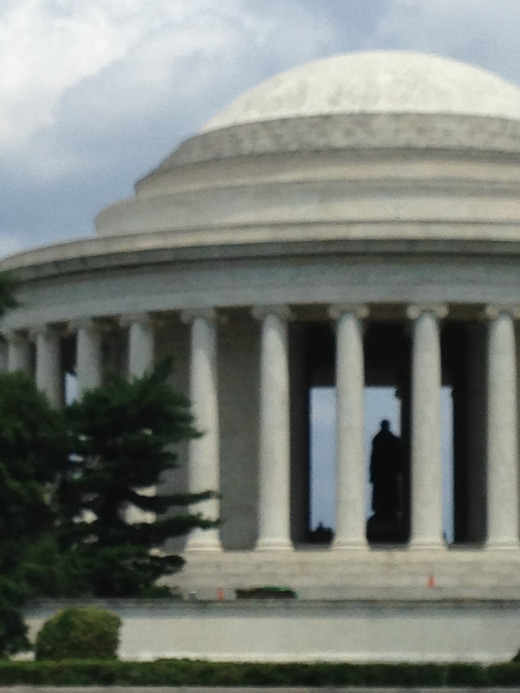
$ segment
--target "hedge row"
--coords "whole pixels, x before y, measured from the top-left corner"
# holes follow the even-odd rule
[[[141,686],[364,686],[461,686],[475,687],[496,686],[520,686],[520,663],[512,663],[488,666],[461,664],[341,664],[316,663],[312,664],[222,663],[188,660],[159,660],[152,662],[136,662],[80,660],[29,662],[17,662],[4,660],[0,662],[0,685],[7,686],[20,684],[54,686],[118,685]]]

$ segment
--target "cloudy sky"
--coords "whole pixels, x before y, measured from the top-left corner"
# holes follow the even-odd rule
[[[106,205],[131,194],[133,184],[214,114],[244,90],[284,69],[335,53],[371,49],[401,48],[432,52],[480,65],[520,84],[520,0],[0,0],[0,257],[28,247],[93,234],[93,216]],[[316,436],[327,435],[329,443],[334,402],[328,393],[316,406]],[[379,397],[380,407],[367,404],[371,418],[367,429],[373,433],[380,415],[397,416],[391,400]]]
[[[248,0],[2,0],[0,7],[0,257],[26,247],[92,234],[94,215],[106,205],[130,194],[134,183],[221,108],[247,88],[286,68],[335,53],[376,48],[406,48],[438,53],[480,65],[520,84],[518,29],[520,21],[520,0]]]

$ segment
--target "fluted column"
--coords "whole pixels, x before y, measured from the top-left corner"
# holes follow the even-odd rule
[[[4,335],[7,341],[7,371],[16,371],[20,370],[28,373],[31,369],[31,344],[27,335],[16,332],[9,332]]]
[[[336,528],[333,549],[367,548],[365,507],[366,475],[364,459],[364,375],[363,328],[361,320],[368,315],[368,309],[364,306],[339,305],[330,308],[329,313],[337,322],[336,353],[336,398],[337,402],[336,439]]]
[[[154,364],[154,332],[152,318],[148,313],[123,316],[121,319],[121,325],[128,328],[128,376],[139,378],[152,369]]]
[[[220,515],[218,495],[220,486],[218,394],[217,377],[217,317],[215,311],[208,309],[193,311],[185,311],[182,316],[183,320],[191,323],[190,397],[196,426],[203,434],[200,438],[192,439],[189,446],[189,493],[198,493],[210,490],[216,493],[215,497],[198,503],[194,509],[209,520],[218,520]],[[218,528],[213,528],[204,530],[197,528],[190,533],[186,547],[188,551],[209,551],[222,550]]]
[[[259,462],[259,505],[258,512],[259,522],[257,550],[288,550],[293,548],[290,536],[290,430],[289,411],[290,407],[287,321],[290,316],[288,308],[284,306],[266,306],[253,309],[253,315],[262,321],[261,333],[260,382]]]
[[[70,326],[76,330],[77,339],[76,356],[76,365],[78,393],[80,395],[87,390],[95,388],[99,386],[101,382],[101,335],[99,329],[94,320],[90,319],[85,319],[74,323]]]
[[[518,465],[516,355],[514,319],[518,315],[510,308],[495,307],[489,306],[486,310],[486,315],[489,320],[488,343],[488,375],[487,478],[487,515],[488,521],[487,548],[494,549],[518,548]]]
[[[60,335],[57,330],[47,325],[43,325],[33,329],[33,333],[36,343],[36,385],[47,397],[51,405],[58,407],[62,405],[63,401],[63,388],[61,360]]]
[[[408,317],[413,320],[411,436],[411,476],[412,480],[411,505],[411,548],[439,548],[444,546],[443,535],[442,504],[442,468],[440,402],[441,388],[441,357],[439,319],[445,316],[448,310],[443,306],[409,306]]]

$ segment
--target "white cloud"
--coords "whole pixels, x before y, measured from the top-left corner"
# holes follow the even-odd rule
[[[66,0],[21,0],[0,11],[0,70],[7,78],[0,94],[0,150],[13,152],[23,161],[23,149],[33,136],[48,138],[52,130],[74,129],[78,137],[102,136],[103,130],[110,129],[117,123],[122,135],[143,118],[153,122],[153,113],[167,108],[182,112],[190,105],[197,106],[185,120],[184,131],[190,131],[197,127],[229,98],[227,94],[240,91],[252,81],[316,56],[330,37],[327,23],[316,22],[311,12],[290,1],[275,18],[253,9],[249,1],[229,0],[224,4],[216,4],[211,0],[131,0]],[[73,166],[74,162],[63,148],[56,147],[57,161],[46,159],[43,170],[48,177]],[[32,165],[38,165],[31,150]]]
[[[315,25],[309,12],[291,4],[292,13],[283,23],[284,40],[280,42],[280,22],[249,9],[252,3],[230,0],[220,5],[210,0],[156,0],[152,3],[146,0],[21,0],[0,8],[0,72],[2,79],[0,94],[0,147],[18,147],[39,128],[52,125],[61,100],[70,89],[77,88],[84,79],[98,75],[114,66],[120,67],[134,87],[132,107],[139,107],[143,99],[175,75],[176,62],[181,64],[187,55],[236,57],[238,68],[244,58],[244,52],[269,43],[279,59],[306,58],[320,39],[311,35]],[[114,83],[114,96],[122,100],[121,107],[132,92],[125,93]]]
[[[153,4],[146,0],[21,0],[3,7],[0,11],[0,73],[2,77],[2,89],[0,93],[0,145],[17,146],[40,127],[52,125],[60,100],[64,94],[83,80],[130,56],[145,43],[154,44],[153,35],[169,35],[171,41],[170,54],[181,54],[193,48],[204,34],[211,52],[216,31],[197,32],[193,34],[191,30],[195,19],[200,16],[202,27],[209,14],[231,17],[240,11],[239,3],[228,0],[226,12],[213,11],[210,0],[175,1],[157,0]],[[159,59],[154,66],[157,72],[168,68],[168,63],[162,67]],[[137,82],[144,75],[136,74]]]
[[[3,77],[2,89],[0,93],[0,111],[2,115],[0,134],[0,144],[18,145],[40,126],[51,123],[55,107],[63,91],[83,77],[93,73],[121,53],[125,42],[121,37],[118,42],[107,20],[95,3],[76,3],[68,4],[38,0],[25,0],[4,11],[0,31],[0,71]]]

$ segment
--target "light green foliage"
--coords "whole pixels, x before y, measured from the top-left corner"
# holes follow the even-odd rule
[[[91,607],[73,607],[62,610],[45,622],[38,634],[36,645],[36,660],[93,659],[115,659],[119,640],[120,617],[111,612]]]

